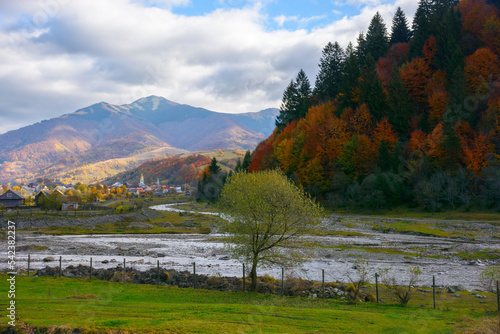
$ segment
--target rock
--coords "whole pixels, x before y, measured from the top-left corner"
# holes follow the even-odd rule
[[[229,256],[223,256],[219,258],[217,259],[219,260],[230,260]]]
[[[452,288],[456,291],[461,292],[465,291],[465,287],[462,285],[458,285],[456,286],[452,286]]]
[[[451,294],[455,293],[456,291],[452,288],[451,287],[447,289],[447,292]]]
[[[116,259],[112,259],[108,262],[115,263],[118,261]]]
[[[165,228],[170,228],[174,227],[173,224],[172,224],[168,222],[164,222],[162,223],[158,226]]]
[[[457,293],[456,294],[455,292],[454,297],[461,297],[461,295]]]
[[[50,262],[54,261],[54,258],[52,257],[46,257],[41,261],[46,262]]]
[[[108,260],[104,260],[102,261],[101,262],[101,263],[106,264],[110,263],[109,262]]]
[[[486,298],[486,296],[478,294],[474,295],[477,297],[475,298],[480,298],[481,299]]]
[[[157,257],[164,257],[167,256],[163,253],[157,253]]]

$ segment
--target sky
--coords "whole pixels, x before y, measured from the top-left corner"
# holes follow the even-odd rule
[[[152,95],[162,96],[172,101],[220,112],[232,113],[253,112],[272,107],[279,108],[284,89],[302,68],[314,85],[322,50],[327,43],[338,41],[343,48],[351,41],[354,45],[359,32],[366,32],[371,19],[377,11],[383,16],[389,32],[393,16],[398,6],[405,12],[410,24],[417,6],[417,0],[301,0],[22,0],[24,1],[0,1],[0,133],[72,112],[102,101],[119,105],[131,103],[139,98]]]

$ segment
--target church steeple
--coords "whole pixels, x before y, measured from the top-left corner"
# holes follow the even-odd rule
[[[144,187],[145,185],[144,181],[144,177],[142,173],[141,174],[141,178],[139,183],[139,187]]]

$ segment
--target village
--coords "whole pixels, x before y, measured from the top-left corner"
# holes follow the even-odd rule
[[[141,175],[141,179],[137,185],[127,181],[123,183],[117,182],[111,185],[98,183],[87,185],[79,182],[74,185],[66,185],[46,179],[24,185],[11,186],[5,185],[0,188],[0,211],[8,211],[37,208],[44,210],[74,211],[80,209],[84,206],[98,206],[105,202],[117,199],[150,198],[157,198],[166,197],[169,195],[182,195],[190,196],[192,189],[188,184],[178,185],[167,185],[161,184],[158,178],[154,184],[146,184],[144,180],[144,175]]]

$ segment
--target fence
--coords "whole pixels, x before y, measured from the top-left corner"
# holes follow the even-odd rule
[[[190,286],[196,289],[200,281],[200,277],[205,277],[208,275],[196,275],[196,262],[192,262],[192,273],[191,277],[185,276],[186,281],[183,287]],[[325,269],[321,269],[321,283],[319,296],[324,300],[327,298],[333,298],[326,293],[327,285],[325,282]],[[161,275],[160,273],[163,268],[160,264],[160,260],[156,260],[156,266],[151,266],[150,271],[155,269],[156,277],[154,284],[159,285],[161,284]],[[281,277],[278,281],[279,290],[276,292],[281,295],[285,295],[285,268],[281,268]],[[435,310],[437,308],[436,295],[441,292],[436,290],[436,278],[434,275],[432,278],[432,306]],[[123,284],[127,284],[127,271],[136,273],[132,267],[127,267],[127,262],[124,256],[123,262],[122,273]],[[241,283],[243,292],[247,292],[247,273],[245,264],[243,264],[241,270],[242,275],[241,278]],[[91,256],[88,269],[85,268],[89,279],[97,278],[94,270],[102,270],[93,267],[93,259]],[[500,285],[498,279],[496,282],[496,303],[498,315],[500,316]],[[375,283],[376,303],[380,303],[382,301],[379,297],[379,273],[374,274]],[[60,277],[63,275],[62,260],[62,256],[59,256],[59,264],[54,275]],[[27,264],[27,277],[31,276],[31,255],[28,253]],[[71,267],[65,267],[66,270]],[[475,295],[478,296],[485,297],[480,295]],[[83,268],[86,266],[80,266]]]

